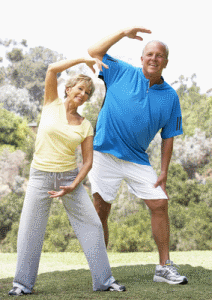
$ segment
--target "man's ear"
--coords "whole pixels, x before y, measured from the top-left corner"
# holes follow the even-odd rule
[[[165,65],[164,68],[166,68],[168,63],[168,59],[167,59],[165,64],[163,65]]]
[[[143,66],[143,56],[141,56],[141,63]]]

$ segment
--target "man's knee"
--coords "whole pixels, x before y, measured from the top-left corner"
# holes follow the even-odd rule
[[[96,192],[93,196],[93,203],[96,210],[102,222],[103,223],[107,221],[110,212],[111,206],[112,205],[104,201],[102,197],[97,193]]]
[[[146,204],[149,208],[152,214],[157,213],[163,214],[168,212],[168,200],[166,199],[159,199],[157,200],[146,200],[145,202]]]

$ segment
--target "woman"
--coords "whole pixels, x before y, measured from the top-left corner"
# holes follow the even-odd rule
[[[101,223],[93,205],[89,197],[82,184],[82,182],[92,166],[93,154],[93,130],[90,122],[79,115],[77,111],[78,107],[80,106],[91,97],[94,90],[94,86],[90,77],[84,75],[80,75],[70,79],[66,85],[65,92],[65,102],[58,98],[57,85],[57,74],[71,67],[80,63],[84,63],[95,72],[94,68],[95,60],[82,58],[74,60],[66,60],[54,63],[50,65],[47,71],[45,83],[45,88],[44,105],[35,145],[35,151],[30,172],[30,177],[27,189],[19,227],[17,250],[17,264],[15,277],[13,283],[13,288],[8,295],[22,295],[31,293],[36,279],[43,242],[51,204],[52,198],[57,197],[61,197],[70,222],[80,242],[87,259],[91,272],[93,283],[93,290],[113,290],[122,291],[126,289],[117,283],[112,275],[106,251]],[[81,143],[83,162],[83,166],[79,172],[76,163],[75,153],[76,147]],[[97,66],[103,65],[100,61]]]

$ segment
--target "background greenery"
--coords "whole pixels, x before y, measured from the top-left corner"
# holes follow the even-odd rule
[[[0,252],[16,252],[16,241],[19,221],[33,153],[36,134],[29,125],[35,122],[38,126],[43,99],[45,74],[49,64],[64,57],[60,54],[43,47],[37,47],[29,49],[25,40],[18,42],[12,40],[0,42],[0,46],[5,48],[7,52],[7,65],[0,67],[0,217]],[[174,150],[167,183],[167,190],[170,198],[169,203],[169,211],[171,230],[171,240],[170,247],[171,251],[206,250],[211,250],[212,246],[211,228],[212,224],[212,161],[211,157],[212,149],[212,94],[201,94],[194,75],[189,78],[181,77],[172,84],[179,96],[182,110],[184,135],[175,138]],[[125,182],[123,182],[113,205],[109,221],[110,236],[109,251],[125,252],[156,251],[156,246],[152,237],[149,212],[142,201],[129,193]],[[53,200],[43,248],[43,252],[82,252],[81,247],[69,223],[60,199]],[[96,80],[96,90],[91,102],[85,104],[82,114],[89,119],[94,127],[103,101],[105,88],[102,82]],[[161,140],[159,132],[152,142],[148,150],[151,163],[158,173],[160,172],[160,146]],[[72,73],[87,72],[82,65],[72,70]],[[87,177],[83,182],[90,195],[90,185]],[[81,164],[80,148],[77,152],[79,168]]]

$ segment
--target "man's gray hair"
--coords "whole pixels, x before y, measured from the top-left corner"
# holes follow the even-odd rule
[[[166,59],[168,59],[169,51],[169,50],[168,46],[164,43],[158,40],[153,40],[149,42],[148,42],[145,46],[142,53],[143,56],[147,45],[149,45],[151,43],[156,43],[154,42],[159,43],[165,48],[166,55]]]

